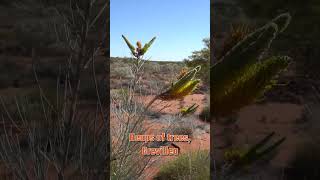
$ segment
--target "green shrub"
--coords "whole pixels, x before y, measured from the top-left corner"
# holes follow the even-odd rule
[[[203,150],[199,151],[189,153],[183,154],[182,154],[174,160],[162,165],[157,175],[154,179],[159,180],[169,180],[192,179],[203,180],[210,179],[210,165],[209,152],[206,150]]]
[[[199,65],[202,67],[202,68],[198,74],[199,78],[202,80],[204,85],[208,87],[209,87],[209,83],[210,77],[209,73],[210,61],[210,39],[207,38],[203,40],[205,47],[199,51],[194,51],[190,57],[184,61],[187,66],[191,68],[193,68]]]

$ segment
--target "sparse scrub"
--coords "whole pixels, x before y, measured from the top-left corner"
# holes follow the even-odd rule
[[[160,67],[162,73],[165,74],[175,74],[181,70],[183,66],[183,64],[171,63],[164,63],[160,65],[161,69]]]
[[[158,63],[156,62],[146,62],[144,66],[145,71],[147,72],[156,73],[160,73],[162,72],[161,69],[162,66]]]
[[[195,127],[193,126],[192,119],[190,118],[184,118],[179,116],[177,117],[176,117],[170,126],[168,130],[171,134],[182,135],[188,135],[191,139],[193,136],[194,129]]]
[[[189,135],[187,136],[192,137],[193,131],[193,127],[189,125],[183,124],[184,125],[179,125],[179,127],[175,127],[172,131],[172,134],[181,135]]]
[[[126,79],[132,79],[134,76],[130,67],[128,66],[120,66],[118,67],[112,68],[110,73],[112,78],[113,77],[114,77]]]

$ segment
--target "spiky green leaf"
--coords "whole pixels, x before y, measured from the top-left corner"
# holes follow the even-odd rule
[[[126,43],[130,50],[133,55],[135,54],[135,48],[123,34],[122,37]]]
[[[149,42],[145,44],[143,48],[142,48],[140,53],[142,54],[140,55],[144,55],[153,43],[155,41],[156,37],[153,37]]]

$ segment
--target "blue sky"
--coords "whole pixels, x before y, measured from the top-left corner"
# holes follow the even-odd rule
[[[144,57],[153,60],[166,60],[179,61],[191,55],[192,51],[199,50],[203,47],[202,39],[210,36],[210,0],[110,0],[110,47],[112,57],[130,57],[130,52],[125,43],[120,36],[123,34],[128,38],[132,44],[135,44],[139,39],[143,44],[149,41],[152,37],[156,36],[157,38],[154,43]]]

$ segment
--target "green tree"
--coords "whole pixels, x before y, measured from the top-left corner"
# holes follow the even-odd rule
[[[184,60],[184,61],[187,66],[191,68],[193,68],[199,65],[201,65],[202,68],[201,69],[199,73],[198,71],[198,75],[201,79],[206,87],[209,87],[209,76],[210,58],[210,39],[208,38],[204,38],[206,39],[203,39],[204,46],[201,50],[192,52],[192,55],[188,57],[189,58]]]

